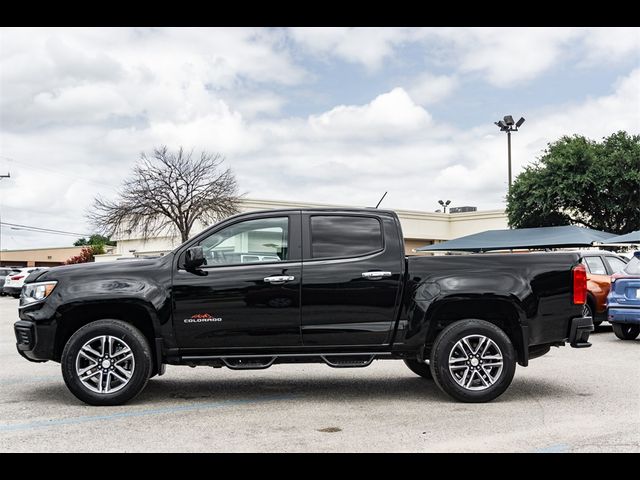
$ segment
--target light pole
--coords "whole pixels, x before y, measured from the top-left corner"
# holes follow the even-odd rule
[[[499,130],[507,133],[508,149],[508,187],[510,191],[512,181],[511,153],[511,132],[518,131],[519,128],[525,121],[524,117],[522,117],[515,123],[511,115],[506,115],[503,119],[493,123],[501,129]]]
[[[447,206],[451,203],[451,200],[447,200],[445,203],[443,200],[439,200],[438,202],[443,208],[443,213],[446,213]]]

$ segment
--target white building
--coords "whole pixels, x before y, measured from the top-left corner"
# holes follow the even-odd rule
[[[393,209],[397,214],[401,223],[405,240],[405,250],[407,255],[416,255],[415,248],[487,230],[508,228],[506,213],[502,210],[477,211],[460,213],[443,213]],[[171,251],[181,243],[179,236],[162,236],[144,240],[137,235],[133,234],[126,236],[114,236],[113,239],[117,241],[117,246],[113,253],[97,256],[95,261],[109,261],[121,258],[162,254]],[[244,212],[278,209],[307,208],[353,208],[353,206],[267,200],[242,199],[239,211]],[[192,236],[200,232],[204,227],[192,230]]]

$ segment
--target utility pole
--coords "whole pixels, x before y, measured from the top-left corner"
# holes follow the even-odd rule
[[[2,246],[1,239],[2,235],[1,230],[1,201],[0,203],[0,268],[2,265]],[[5,175],[0,175],[0,180],[4,178],[10,178],[10,172],[9,172]]]

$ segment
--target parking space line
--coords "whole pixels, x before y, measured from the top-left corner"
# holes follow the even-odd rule
[[[226,407],[240,405],[262,403],[293,399],[294,395],[288,395],[284,396],[267,397],[239,400],[232,400],[203,403],[179,406],[149,409],[145,410],[116,413],[108,415],[72,417],[42,421],[31,422],[19,424],[8,424],[0,425],[0,432],[22,431],[59,426],[79,424],[98,421],[112,421],[127,418],[131,418],[193,411]]]

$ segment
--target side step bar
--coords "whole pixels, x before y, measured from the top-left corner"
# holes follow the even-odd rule
[[[356,368],[369,366],[375,358],[382,358],[392,356],[387,352],[365,352],[363,353],[352,353],[348,354],[340,353],[328,353],[280,354],[272,356],[264,355],[226,355],[204,356],[181,356],[181,363],[186,364],[195,364],[200,363],[205,365],[209,362],[217,362],[219,367],[223,365],[233,370],[265,369],[270,367],[275,363],[293,363],[297,361],[304,363],[323,362],[333,368]]]
[[[228,358],[222,357],[221,360],[228,368],[236,370],[261,369],[265,369],[270,367],[275,361],[277,357],[244,358]]]
[[[364,356],[358,355],[337,355],[330,358],[326,356],[320,356],[325,363],[331,367],[336,368],[344,368],[365,367],[370,365],[374,359],[375,355]]]

